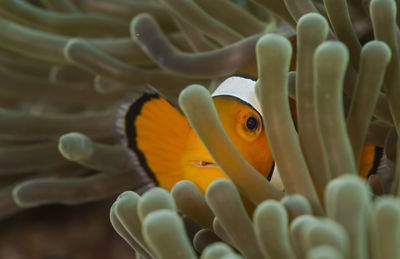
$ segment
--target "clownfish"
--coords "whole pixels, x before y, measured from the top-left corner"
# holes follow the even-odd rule
[[[217,178],[227,177],[217,165],[181,111],[167,100],[153,88],[149,87],[148,91],[144,93],[127,108],[125,113],[124,128],[127,146],[134,152],[141,167],[158,185],[170,190],[177,181],[184,180],[189,180],[193,182],[204,192],[210,183]],[[221,122],[230,139],[245,159],[264,176],[270,180],[274,170],[274,163],[262,122],[261,109],[255,95],[255,81],[241,77],[233,76],[222,82],[211,95]],[[280,181],[277,173],[273,181]]]
[[[142,169],[160,186],[169,190],[180,180],[189,180],[193,182],[204,192],[212,181],[221,177],[228,178],[225,174],[217,165],[181,111],[167,100],[155,89],[148,87],[145,92],[124,109],[123,129],[127,146],[133,151]],[[278,188],[283,189],[278,170],[274,165],[274,161],[264,127],[261,112],[261,107],[255,95],[255,81],[244,77],[232,76],[223,81],[211,95],[220,120],[227,134],[242,156],[262,175]],[[370,175],[376,173],[384,152],[382,148],[366,144],[363,150],[359,171],[360,176],[366,178]]]

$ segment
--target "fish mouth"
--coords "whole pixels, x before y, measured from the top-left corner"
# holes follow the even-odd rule
[[[203,160],[195,159],[191,159],[193,160],[189,160],[188,163],[197,167],[206,168],[219,168],[217,164],[214,162],[207,161]]]

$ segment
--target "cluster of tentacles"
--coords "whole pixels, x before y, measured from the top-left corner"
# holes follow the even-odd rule
[[[0,2],[0,100],[0,219],[27,208],[50,203],[77,204],[109,197],[127,189],[144,190],[154,185],[147,176],[137,172],[129,150],[121,144],[121,136],[115,129],[116,121],[122,118],[118,108],[126,101],[126,97],[139,93],[142,85],[151,84],[172,101],[176,101],[179,92],[187,85],[193,83],[207,84],[235,72],[249,63],[254,63],[256,41],[265,30],[272,30],[277,27],[266,9],[258,8],[255,3],[244,3],[240,6],[230,1],[179,1],[181,9],[173,8],[173,1],[91,1],[6,0]],[[224,8],[224,16],[220,17],[217,11]]]
[[[176,184],[170,194],[158,188],[152,189],[140,196],[133,192],[124,192],[114,203],[110,215],[114,228],[135,250],[141,258],[282,258],[398,258],[400,254],[400,198],[399,179],[400,165],[395,151],[400,144],[397,140],[399,124],[400,71],[399,67],[398,22],[396,18],[396,2],[389,0],[373,0],[368,8],[375,38],[361,45],[351,25],[345,1],[325,1],[325,9],[332,28],[328,24],[327,19],[317,13],[312,2],[302,1],[301,8],[286,3],[297,25],[296,72],[289,72],[292,48],[287,38],[274,34],[267,34],[258,39],[256,49],[258,68],[257,95],[262,107],[264,123],[274,157],[286,191],[279,191],[246,163],[229,140],[219,120],[208,90],[200,85],[191,85],[181,92],[178,103],[217,163],[232,181],[221,179],[214,181],[203,195],[193,183],[186,181]],[[386,172],[371,176],[367,182],[359,177],[357,168],[362,146],[365,142],[384,147],[388,160]],[[288,100],[290,96],[296,99],[297,111],[297,126],[293,121]]]
[[[369,258],[398,258],[400,254],[399,244],[400,222],[399,186],[400,164],[396,163],[397,135],[400,126],[400,70],[398,1],[388,0],[358,1],[266,0],[239,1],[187,0],[132,1],[126,0],[3,0],[0,4],[0,219],[27,208],[51,203],[76,204],[101,199],[129,190],[118,198],[111,210],[111,220],[118,233],[144,258],[194,258],[200,254],[204,258]],[[150,84],[175,102],[180,91],[190,84],[180,95],[179,104],[216,161],[231,179],[214,181],[204,196],[191,182],[179,182],[170,194],[160,188],[153,188],[140,197],[141,193],[155,185],[148,177],[137,170],[128,149],[120,143],[121,137],[114,124],[120,119],[119,108],[126,98],[137,93],[144,84]],[[222,78],[235,73],[251,73],[256,58],[258,69],[257,89],[271,146],[286,192],[276,189],[243,160],[223,131],[207,89],[196,84],[206,85],[209,90]],[[389,161],[387,174],[372,175],[366,184],[355,176],[362,146],[365,142],[383,147]],[[288,37],[297,28],[296,71],[288,73],[292,49],[285,37],[268,33],[277,32]],[[298,124],[294,127],[288,104],[289,97],[296,99]],[[376,198],[371,193],[389,193],[390,196]]]

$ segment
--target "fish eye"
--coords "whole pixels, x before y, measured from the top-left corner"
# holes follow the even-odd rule
[[[248,118],[246,122],[246,126],[249,130],[253,130],[257,128],[258,126],[258,122],[256,118],[252,116]]]
[[[260,116],[257,112],[253,111],[245,110],[247,111],[243,111],[239,112],[238,116],[237,131],[241,137],[248,141],[252,141],[258,138],[262,130],[262,121]]]

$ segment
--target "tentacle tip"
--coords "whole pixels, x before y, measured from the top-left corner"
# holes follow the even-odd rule
[[[390,48],[385,42],[377,40],[372,40],[365,44],[362,49],[362,53],[368,53],[369,55],[373,55],[374,59],[378,59],[385,63],[387,63],[391,60],[392,53]]]
[[[131,30],[136,26],[136,24],[144,21],[149,22],[147,21],[154,22],[155,22],[155,20],[150,14],[146,13],[140,13],[133,17],[130,24]]]
[[[140,196],[138,194],[132,191],[124,191],[124,192],[120,194],[117,198],[117,200],[113,203],[115,204],[116,202],[120,202],[122,200],[132,198],[138,197],[137,198]]]
[[[15,203],[16,204],[21,207],[24,207],[24,202],[21,200],[19,195],[21,187],[19,186],[21,185],[19,185],[15,186],[12,190],[12,196]]]
[[[71,38],[71,39],[67,41],[63,49],[63,54],[66,60],[71,63],[74,63],[74,59],[71,55],[71,51],[76,48],[77,45],[87,44],[88,43],[84,40],[79,38]]]
[[[283,36],[278,34],[271,33],[263,36],[258,40],[256,45],[256,49],[265,48],[267,48],[275,51],[276,52],[282,52],[287,53],[288,51],[291,52],[292,48],[290,42],[287,38]]]
[[[148,30],[149,25],[150,27],[154,26],[158,27],[157,21],[149,14],[147,13],[140,13],[132,18],[131,23],[130,21],[129,27],[131,36],[135,41],[142,33],[146,33]]]
[[[313,33],[313,31],[318,30],[322,30],[327,34],[329,29],[329,25],[326,19],[322,15],[315,13],[310,13],[303,15],[299,20],[297,26],[297,30],[299,34],[301,34],[300,30],[304,28],[306,32]]]
[[[267,200],[258,205],[253,215],[253,221],[256,222],[260,222],[265,217],[270,218],[274,218],[274,221],[279,222],[278,219],[279,219],[286,224],[288,223],[288,216],[286,210],[282,204],[283,203],[273,200]]]
[[[161,187],[155,187],[150,189],[142,195],[143,198],[147,198],[152,197],[150,198],[157,197],[169,197],[169,192],[165,189]]]
[[[316,60],[319,64],[327,63],[331,64],[329,66],[333,68],[334,67],[338,67],[347,64],[349,57],[349,52],[347,48],[342,42],[338,41],[326,41],[319,45],[316,50],[314,56]]]
[[[176,212],[166,209],[161,209],[149,213],[142,221],[143,231],[144,229],[144,234],[149,235],[149,233],[153,233],[158,230],[161,231],[161,228],[166,229],[170,228],[171,226],[175,226],[181,223],[182,223],[180,218],[179,217]]]
[[[212,182],[208,187],[206,190],[206,194],[205,195],[206,199],[215,195],[215,192],[220,192],[224,190],[225,189],[229,188],[233,190],[236,190],[236,188],[231,181],[228,180],[224,178],[218,178]]]
[[[209,91],[203,86],[196,84],[195,84],[187,86],[185,89],[183,89],[179,95],[178,99],[180,107],[184,107],[192,102],[193,98],[197,98],[200,96],[207,96],[211,99]]]
[[[308,13],[299,18],[298,25],[305,23],[323,23],[327,25],[327,21],[325,18],[325,17],[318,13]]]
[[[75,161],[83,159],[90,157],[93,151],[93,143],[91,139],[84,135],[80,133],[72,132],[74,133],[70,133],[60,136],[59,143],[58,147],[61,154],[66,158],[70,160]]]
[[[106,94],[113,91],[112,90],[111,88],[110,90],[110,86],[106,84],[103,84],[103,76],[98,74],[99,75],[95,75],[93,82],[94,88],[97,92],[102,94]]]
[[[371,191],[370,187],[367,182],[363,179],[356,175],[347,174],[339,177],[329,182],[325,190],[326,203],[331,203],[335,200],[338,195],[342,195],[351,197],[353,199],[368,201],[371,197],[370,198]]]
[[[25,196],[24,193],[25,184],[24,183],[20,183],[13,188],[12,193],[13,200],[15,203],[17,205],[22,208],[30,208],[38,206],[40,204],[30,201],[28,201],[22,197]]]
[[[177,191],[185,189],[185,190],[188,189],[194,190],[199,188],[192,182],[188,180],[183,180],[181,181],[180,181],[175,184],[174,185],[171,190],[171,194],[172,194]]]
[[[394,20],[396,16],[397,8],[396,2],[393,0],[372,0],[370,4],[370,8],[371,18],[373,22],[375,18],[380,17],[384,19],[389,19]]]

